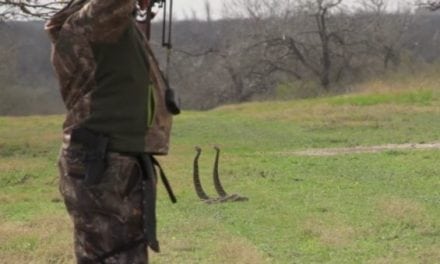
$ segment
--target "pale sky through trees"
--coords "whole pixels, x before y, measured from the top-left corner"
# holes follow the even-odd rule
[[[224,0],[175,0],[174,1],[176,16],[180,18],[184,18],[187,16],[191,17],[192,15],[192,10],[194,10],[199,18],[203,19],[206,17],[205,12],[205,1],[209,2],[212,8],[213,12],[213,17],[220,17],[221,15],[221,11]]]
[[[190,19],[194,18],[194,15],[199,19],[203,20],[206,19],[205,4],[207,2],[211,5],[211,16],[214,20],[222,17],[224,3],[227,3],[231,0],[174,0],[174,14],[175,18],[180,19]],[[414,3],[418,0],[385,0],[388,4],[388,10],[395,10],[403,6],[410,6],[415,7]],[[365,0],[343,0],[343,5],[350,7],[358,6]],[[42,2],[49,2],[54,0],[42,0]],[[295,2],[295,0],[290,0],[291,2]],[[159,13],[159,20],[161,16]]]
[[[206,19],[205,10],[205,1],[209,2],[212,8],[212,13],[213,18],[217,18],[221,17],[223,3],[228,1],[220,0],[174,0],[176,18],[177,17],[181,19],[187,17],[191,18],[194,9],[199,19]],[[389,4],[389,9],[394,10],[400,5],[407,3],[414,3],[414,0],[387,0]],[[344,5],[356,5],[360,4],[363,0],[343,0]]]

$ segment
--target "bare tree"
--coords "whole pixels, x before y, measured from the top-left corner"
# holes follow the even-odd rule
[[[5,86],[9,84],[11,80],[14,75],[15,69],[14,70],[15,65],[15,61],[16,49],[17,48],[16,43],[13,42],[10,37],[11,32],[10,31],[7,24],[0,23],[0,40],[1,38],[0,45],[0,80],[3,85],[1,86]]]
[[[209,23],[213,22],[212,21],[212,9],[211,5],[209,1],[205,0],[204,5],[204,7],[206,15],[206,21]]]
[[[0,96],[0,114],[8,112],[13,107],[13,103],[10,99],[11,91],[15,90],[10,88],[14,85],[15,78],[17,73],[16,64],[16,56],[17,48],[16,43],[13,42],[10,37],[11,32],[8,27],[8,25],[0,23],[0,88],[0,94],[3,96]]]
[[[370,59],[374,57],[380,58],[382,62],[384,69],[388,69],[392,65],[395,69],[400,65],[401,59],[401,55],[406,43],[406,37],[410,26],[413,22],[414,17],[409,9],[400,9],[392,13],[387,12],[388,0],[363,0],[363,6],[359,11],[359,15],[362,26],[358,24],[359,32],[363,37],[363,43],[365,43],[365,49]]]
[[[433,11],[436,11],[440,9],[440,1],[427,1],[423,0],[421,1],[416,1],[418,2],[417,4],[422,7],[427,8]]]
[[[321,69],[319,70],[320,78],[322,86],[326,88],[330,85],[331,71],[333,66],[332,53],[331,48],[332,42],[337,42],[341,41],[341,37],[337,31],[330,28],[329,24],[329,20],[330,12],[341,4],[342,0],[316,0],[312,1],[306,1],[306,6],[309,6],[314,16],[316,25],[316,30],[314,33],[318,35],[319,37],[321,53]]]
[[[342,0],[309,0],[293,1],[285,0],[281,1],[269,0],[232,0],[234,10],[241,10],[241,15],[248,17],[254,22],[257,31],[253,33],[259,36],[251,46],[260,45],[266,58],[262,61],[269,66],[264,68],[272,73],[281,71],[297,79],[308,78],[307,75],[317,77],[325,90],[329,90],[330,84],[340,78],[341,74],[346,65],[338,65],[348,62],[344,58],[342,47],[346,45],[344,37],[349,30],[348,24],[337,23],[336,17],[342,9]]]
[[[68,2],[67,0],[59,0],[61,1],[53,0],[48,1],[46,0],[0,0],[0,19],[16,19],[22,17],[36,17],[44,19],[48,18],[52,15]]]

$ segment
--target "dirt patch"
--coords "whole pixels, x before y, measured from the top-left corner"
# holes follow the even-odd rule
[[[313,237],[318,239],[318,241],[324,245],[334,247],[344,247],[349,245],[352,243],[356,233],[354,228],[349,225],[337,220],[331,220],[331,215],[330,218],[325,219],[312,218],[306,219],[302,226],[302,230],[304,235]],[[332,221],[338,221],[335,223],[330,223],[326,221],[334,222]]]
[[[418,236],[422,236],[426,238],[435,237],[439,235],[438,228],[432,215],[427,212],[423,204],[417,202],[410,199],[399,197],[389,197],[387,198],[383,198],[378,201],[376,205],[377,219],[377,223],[380,228],[377,234],[384,239],[389,240],[400,239],[408,233],[408,232]]]
[[[364,146],[341,148],[332,148],[314,149],[310,149],[301,151],[289,152],[283,152],[279,154],[289,155],[310,156],[331,156],[347,154],[368,153],[377,153],[386,151],[401,150],[419,150],[440,149],[440,142],[436,142],[437,143],[415,144],[410,143],[404,144],[390,144],[375,146]]]
[[[407,223],[416,226],[425,224],[426,218],[425,210],[422,205],[412,200],[396,197],[391,197],[379,201],[377,207],[378,207],[380,216],[393,219],[398,221]]]
[[[220,243],[217,248],[216,252],[217,260],[221,263],[231,263],[252,264],[259,264],[266,263],[263,257],[257,249],[253,246],[246,242],[236,238],[230,238],[230,240]]]
[[[438,245],[426,246],[416,249],[411,247],[407,245],[393,245],[389,250],[389,252],[385,255],[377,258],[373,258],[365,263],[372,264],[390,264],[413,263],[427,264],[436,263],[440,263],[440,248]]]

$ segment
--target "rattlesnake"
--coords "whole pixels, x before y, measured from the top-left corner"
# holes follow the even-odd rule
[[[199,168],[198,161],[202,151],[200,147],[195,147],[196,152],[197,152],[194,160],[193,169],[193,181],[196,193],[199,199],[204,202],[208,203],[212,203],[216,200],[207,195],[203,188],[201,184],[199,173]]]
[[[194,185],[196,193],[200,200],[206,203],[211,204],[216,203],[231,202],[248,201],[248,198],[237,194],[228,195],[224,189],[221,183],[219,175],[219,159],[220,151],[219,147],[215,146],[216,154],[213,172],[213,176],[214,184],[216,191],[219,197],[209,197],[203,189],[200,179],[198,162],[202,151],[200,147],[195,147],[197,153],[194,160],[193,173],[193,177]]]

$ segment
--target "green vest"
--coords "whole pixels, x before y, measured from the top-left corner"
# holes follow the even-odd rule
[[[133,22],[117,42],[92,44],[96,67],[95,79],[97,85],[96,89],[91,92],[90,115],[84,122],[84,126],[96,132],[109,136],[110,140],[109,150],[121,152],[143,152],[145,148],[145,136],[154,116],[154,101],[153,90],[150,86],[148,63],[143,45],[143,40]]]

